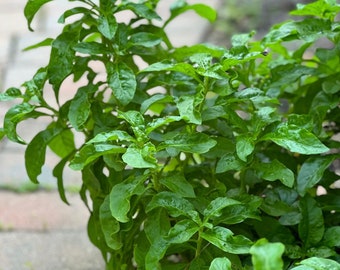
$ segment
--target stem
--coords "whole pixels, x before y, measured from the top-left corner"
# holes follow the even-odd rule
[[[201,252],[202,248],[202,240],[203,240],[200,235],[201,235],[201,234],[203,231],[203,229],[201,228],[198,233],[197,246],[195,256],[195,258],[198,258]]]

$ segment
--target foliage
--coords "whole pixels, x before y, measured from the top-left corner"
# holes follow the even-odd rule
[[[6,114],[1,134],[14,142],[26,144],[15,129],[19,123],[31,118],[50,117],[51,123],[28,143],[26,151],[26,169],[31,180],[37,184],[48,146],[61,158],[54,171],[62,201],[68,202],[63,185],[63,170],[66,165],[82,173],[81,197],[92,213],[87,226],[91,242],[100,249],[108,269],[259,269],[263,270],[280,269],[339,269],[340,219],[339,190],[332,185],[339,178],[331,169],[332,162],[339,157],[339,142],[334,138],[339,131],[340,24],[335,19],[340,7],[334,0],[321,0],[305,5],[300,4],[292,14],[300,19],[275,25],[261,41],[251,41],[253,33],[234,35],[229,49],[203,44],[174,48],[166,34],[166,25],[189,9],[212,22],[216,16],[215,10],[201,4],[190,5],[180,0],[172,4],[170,17],[164,22],[156,12],[157,0],[143,2],[102,0],[97,4],[88,0],[78,0],[78,6],[66,11],[58,21],[65,24],[61,34],[31,47],[52,46],[48,65],[39,69],[31,80],[24,83],[21,89],[11,88],[0,94],[1,101],[20,100]],[[29,27],[36,13],[48,0],[29,0],[24,10]],[[65,80],[71,78],[81,85],[71,100],[61,101]],[[127,23],[118,22],[115,15],[122,11],[128,11],[134,15]],[[53,91],[56,105],[46,99],[46,91]],[[319,40],[328,40],[328,47],[317,47]],[[102,66],[102,72],[95,69],[94,64]],[[80,134],[84,134],[84,141],[79,143]],[[324,191],[323,195],[316,193],[321,187]]]

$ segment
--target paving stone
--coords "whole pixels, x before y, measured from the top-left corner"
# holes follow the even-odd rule
[[[51,233],[22,231],[20,232],[0,232],[0,270],[88,270],[101,270],[106,269],[100,253],[90,242],[86,234],[85,230],[61,230]]]

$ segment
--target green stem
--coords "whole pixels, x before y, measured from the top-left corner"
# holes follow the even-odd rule
[[[198,258],[201,252],[202,248],[202,240],[203,240],[200,235],[201,235],[201,234],[203,231],[203,229],[200,229],[198,233],[197,246],[195,256],[195,258]]]

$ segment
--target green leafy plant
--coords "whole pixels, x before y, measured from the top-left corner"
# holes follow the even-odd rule
[[[67,203],[63,182],[63,170],[65,166],[81,171],[82,179],[81,197],[91,213],[88,225],[88,237],[101,251],[108,269],[248,269],[263,270],[292,269],[296,270],[339,269],[340,225],[339,189],[333,186],[338,177],[331,165],[339,156],[339,127],[340,23],[335,19],[340,9],[335,0],[321,0],[305,5],[300,4],[291,14],[300,18],[275,25],[261,41],[252,41],[253,33],[232,36],[232,48],[224,48],[203,44],[175,48],[166,35],[166,27],[174,19],[190,9],[212,22],[216,16],[215,10],[201,4],[188,5],[184,0],[172,3],[170,17],[164,22],[156,12],[157,0],[140,2],[100,0],[98,4],[89,0],[78,0],[79,6],[66,11],[58,21],[65,24],[61,34],[31,47],[51,46],[49,65],[39,69],[32,79],[24,83],[21,89],[11,88],[0,94],[1,101],[20,100],[6,113],[1,136],[22,144],[26,143],[17,133],[16,128],[19,123],[31,118],[50,117],[51,123],[28,143],[26,151],[26,168],[31,181],[37,183],[48,147],[61,158],[53,172],[56,178],[61,199]],[[62,102],[63,83],[68,77],[81,83],[72,99]],[[29,29],[36,12],[50,0],[29,0],[25,8]],[[116,14],[127,10],[133,14],[130,21],[124,23],[116,21]],[[47,91],[53,92],[54,104],[46,99]],[[318,46],[320,40],[327,40],[327,46]],[[80,144],[78,139],[82,133],[84,139]],[[66,24],[70,17],[77,18]]]

